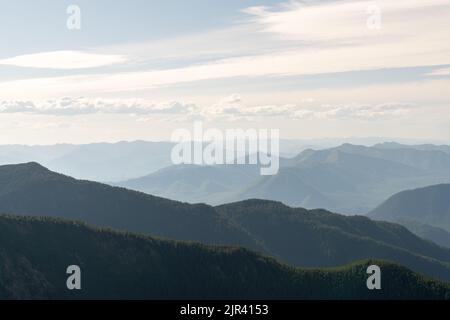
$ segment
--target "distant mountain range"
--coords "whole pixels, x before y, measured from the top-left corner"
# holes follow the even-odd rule
[[[97,143],[76,145],[70,144],[61,144],[45,146],[7,145],[0,145],[0,165],[25,163],[35,161],[55,171],[81,179],[103,182],[116,182],[144,176],[171,165],[171,153],[174,143],[170,142],[132,141],[124,141],[115,143]],[[331,139],[317,140],[286,140],[280,139],[280,152],[283,157],[292,157],[307,148],[320,148],[337,145],[337,141]]]
[[[375,219],[393,221],[401,223],[420,235],[444,246],[450,247],[450,184],[441,184],[417,189],[404,191],[394,195],[370,212],[369,216]]]
[[[377,218],[388,220],[410,219],[419,222],[444,228],[450,230],[450,184],[441,184],[417,189],[404,191],[394,195],[368,214],[371,216]]]
[[[55,171],[81,179],[103,182],[115,182],[124,181],[145,176],[172,165],[170,157],[174,144],[170,142],[132,141],[124,141],[115,143],[96,143],[76,145],[72,144],[40,145],[27,146],[23,145],[0,145],[0,165],[30,162],[37,162]],[[347,139],[314,139],[294,140],[280,139],[280,157],[285,158],[292,158],[307,149],[321,150],[327,148],[334,148],[345,142],[356,144],[371,145],[384,140],[381,138],[351,138]],[[437,150],[448,152],[450,147],[446,146],[426,145],[418,145],[413,147],[420,150]],[[388,148],[404,148],[405,145],[394,143],[385,143],[377,146]]]
[[[260,176],[256,166],[246,165],[220,166],[171,166],[146,176],[117,183],[117,185],[167,198],[193,203],[202,202],[215,205],[255,198],[280,201],[288,205],[309,208],[322,208],[333,211],[351,214],[364,214],[395,193],[408,189],[450,182],[450,147],[430,145],[407,146],[395,143],[384,143],[369,147],[347,144],[324,150],[305,150],[295,157],[281,159],[281,167],[279,173],[273,176]]]
[[[31,216],[48,216],[83,221],[99,227],[109,227],[125,231],[141,233],[178,240],[198,241],[209,244],[238,245],[275,257],[284,262],[304,267],[328,267],[341,265],[364,259],[382,259],[399,263],[417,272],[440,279],[450,281],[450,249],[442,248],[416,236],[400,225],[383,222],[376,222],[362,216],[348,217],[321,210],[294,209],[277,202],[258,200],[251,200],[214,207],[202,204],[195,205],[173,201],[133,191],[94,182],[82,181],[52,172],[36,163],[0,166],[0,212]]]
[[[394,222],[401,224],[409,229],[409,230],[422,238],[430,240],[437,244],[450,249],[450,232],[442,228],[418,222],[418,221],[407,219],[399,219]]]
[[[149,194],[158,195],[166,198],[193,203],[221,203],[221,201],[235,191],[239,191],[242,187],[251,183],[260,175],[259,167],[255,165],[234,165],[212,166],[184,165],[166,167],[153,174],[148,175],[142,178],[133,179],[122,183],[118,183],[117,185],[130,189],[144,192]]]
[[[83,224],[52,219],[0,216],[0,299],[444,299],[450,297],[450,285],[425,278],[397,265],[381,261],[365,261],[334,269],[301,270],[279,264],[275,260],[258,255],[243,249],[227,247],[210,247],[198,244],[167,241],[125,233],[94,229]],[[366,288],[367,267],[373,264],[380,266],[382,271],[382,289],[370,291]],[[66,270],[69,265],[78,265],[81,269],[81,290],[69,291],[66,286]]]
[[[134,142],[121,142],[112,144],[108,143],[98,143],[82,145],[74,145],[66,144],[47,146],[32,146],[10,145],[0,146],[0,164],[14,164],[34,161],[38,162],[55,171],[82,179],[87,179],[97,181],[115,181],[134,178],[150,173],[167,166],[171,165],[170,154],[173,144],[166,142],[154,142],[136,141]]]

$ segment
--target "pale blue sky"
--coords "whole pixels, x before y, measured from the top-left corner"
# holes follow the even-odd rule
[[[239,10],[256,5],[269,5],[281,2],[274,0],[229,0],[225,1],[203,0],[167,0],[163,1],[149,0],[130,0],[126,1],[94,0],[0,0],[0,20],[2,24],[0,31],[0,39],[8,39],[8,46],[0,51],[0,57],[39,51],[59,50],[63,48],[75,50],[112,44],[131,42],[148,41],[189,34],[215,28],[225,27],[244,16]],[[66,8],[73,4],[78,5],[82,10],[83,23],[84,27],[81,32],[74,34],[66,29]]]
[[[41,143],[134,140],[168,140],[174,129],[191,126],[194,120],[203,120],[207,126],[221,128],[234,127],[279,128],[284,138],[313,138],[359,136],[377,136],[450,140],[450,13],[450,0],[375,0],[282,1],[232,0],[223,1],[203,0],[130,1],[84,0],[0,0],[0,115],[1,143]],[[81,11],[81,30],[67,30],[68,5],[77,5]]]

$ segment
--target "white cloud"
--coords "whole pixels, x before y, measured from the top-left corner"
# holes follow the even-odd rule
[[[316,1],[312,2],[298,1],[292,1],[280,10],[266,7],[250,8],[244,11],[253,16],[253,21],[261,26],[261,31],[274,34],[289,40],[298,40],[314,44],[320,42],[326,45],[345,44],[350,45],[358,43],[399,41],[425,40],[424,35],[436,37],[432,34],[432,30],[441,32],[440,37],[449,32],[444,28],[449,24],[444,22],[448,16],[450,2],[446,0],[378,0],[374,1],[366,0],[343,0],[339,1]],[[375,15],[380,18],[381,26],[380,30],[368,28],[367,23],[370,17]],[[374,6],[378,10],[373,10]]]
[[[24,95],[36,97],[93,95],[132,91],[147,90],[191,82],[239,77],[251,77],[255,81],[262,77],[307,75],[426,66],[436,66],[450,64],[450,21],[448,17],[450,13],[450,0],[396,0],[378,0],[382,15],[382,30],[371,30],[367,28],[366,21],[369,16],[366,10],[371,1],[344,1],[310,2],[306,5],[294,2],[277,10],[269,8],[248,9],[253,18],[236,33],[242,43],[247,39],[251,44],[254,38],[259,38],[258,47],[263,35],[270,50],[263,50],[262,54],[254,53],[242,55],[238,46],[232,46],[233,57],[211,61],[206,59],[196,63],[175,68],[134,72],[112,73],[8,81],[0,83],[0,90],[11,96],[18,97]],[[213,48],[208,52],[214,52],[215,43],[197,41],[198,51],[203,55],[207,47]],[[177,49],[175,45],[171,44],[175,55],[183,51],[183,46]],[[181,44],[187,44],[185,38]],[[190,46],[189,54],[193,53]]]
[[[396,102],[359,104],[355,103],[349,104],[316,104],[313,99],[303,99],[299,103],[247,106],[239,95],[234,94],[225,98],[208,108],[202,109],[203,116],[212,120],[219,118],[232,121],[237,120],[246,120],[250,121],[263,118],[300,119],[309,119],[313,118],[320,119],[339,119],[368,120],[399,117],[407,116],[414,110],[418,108],[416,104],[404,102]]]
[[[208,80],[239,77],[288,76],[346,72],[360,70],[371,70],[387,68],[402,68],[426,65],[442,65],[450,62],[450,50],[437,51],[426,54],[418,50],[412,55],[414,48],[394,44],[380,47],[372,46],[365,46],[350,48],[335,48],[319,51],[312,49],[305,49],[288,52],[266,55],[228,59],[206,64],[167,70],[95,75],[42,78],[12,81],[0,83],[0,90],[10,95],[21,96],[25,94],[34,96],[69,95],[81,95],[154,89],[163,86]]]
[[[125,65],[119,69],[82,70],[58,77],[47,70],[33,70],[34,78],[15,80],[0,79],[0,117],[3,125],[23,121],[23,128],[3,131],[2,141],[65,141],[101,139],[167,139],[178,123],[201,119],[215,126],[251,125],[281,128],[286,135],[293,137],[364,135],[386,135],[410,137],[421,135],[444,137],[450,135],[449,122],[450,80],[413,77],[406,80],[396,76],[388,81],[380,75],[403,74],[407,72],[396,68],[432,66],[439,67],[428,76],[449,76],[450,54],[450,0],[376,0],[381,10],[381,30],[371,30],[366,27],[367,8],[373,1],[292,1],[282,6],[250,8],[246,10],[247,19],[227,28],[142,44],[123,44],[86,51],[44,53],[2,60],[0,64],[39,68],[66,69],[92,68],[129,62],[129,55],[140,67]],[[388,72],[352,74],[345,75],[343,82],[329,84],[328,79],[339,80],[340,75],[323,77],[325,82],[309,81],[309,77],[284,82],[276,83],[283,77],[384,69],[392,69]],[[31,122],[55,122],[55,130],[32,130]],[[57,130],[58,123],[71,123],[71,130]],[[241,93],[224,97],[229,91]],[[144,97],[138,100],[125,97]],[[94,54],[107,52],[115,55]]]
[[[364,104],[360,105],[356,104],[338,105],[323,105],[316,108],[307,108],[296,111],[293,116],[296,118],[310,118],[314,117],[320,119],[340,119],[342,120],[349,119],[370,120],[388,118],[395,118],[407,116],[411,113],[412,110],[417,108],[416,104],[389,102],[391,103],[376,104],[378,105]]]
[[[136,121],[141,122],[147,122],[152,120],[153,115],[164,116],[168,119],[175,121],[190,121],[197,119],[213,121],[222,120],[229,121],[242,120],[251,121],[263,118],[302,119],[308,118],[327,119],[372,119],[386,117],[404,116],[417,106],[410,103],[355,104],[341,104],[337,105],[325,104],[316,104],[312,99],[305,99],[297,103],[274,105],[246,105],[240,95],[232,94],[209,106],[203,107],[190,103],[175,102],[155,103],[139,100],[71,98],[67,97],[59,99],[41,102],[23,101],[0,101],[0,114],[22,114],[37,115],[70,116],[98,114],[119,114],[140,116]]]
[[[22,55],[0,60],[0,65],[4,65],[33,68],[56,69],[83,69],[100,67],[123,63],[127,61],[126,57],[122,55],[111,55],[91,53],[76,51],[54,51],[52,52],[46,52]]]
[[[61,99],[49,100],[43,102],[21,101],[0,101],[0,114],[12,114],[19,113],[41,115],[70,116],[77,115],[100,114],[118,114],[141,115],[149,115],[158,114],[162,115],[181,114],[187,114],[193,111],[196,107],[195,105],[178,102],[151,103],[140,100],[106,99],[98,99],[72,98],[66,97]]]

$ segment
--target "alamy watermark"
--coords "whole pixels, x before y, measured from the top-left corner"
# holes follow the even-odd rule
[[[77,265],[70,265],[72,266],[68,266],[66,272],[69,276],[67,279],[66,284],[68,290],[81,290],[81,268]]]
[[[367,268],[366,273],[371,276],[369,276],[366,282],[366,285],[369,290],[381,290],[381,268],[376,265],[372,265]]]
[[[371,3],[370,3],[368,7],[367,8],[367,14],[369,15],[366,22],[366,25],[369,30],[379,30],[381,29],[382,21],[382,11],[380,5],[375,1]]]
[[[66,12],[68,16],[66,23],[66,25],[67,29],[72,31],[75,30],[81,30],[81,8],[77,5],[71,5],[67,7]]]
[[[171,152],[171,159],[173,164],[218,165],[246,164],[259,165],[261,175],[276,175],[279,170],[279,139],[280,135],[278,129],[228,129],[224,130],[214,129],[210,129],[204,130],[203,122],[194,122],[193,130],[181,129],[175,130],[172,135],[171,141],[176,143]]]

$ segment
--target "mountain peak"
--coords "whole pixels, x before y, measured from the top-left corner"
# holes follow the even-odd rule
[[[43,169],[48,170],[47,168],[37,162],[26,162],[28,163],[18,164],[18,166],[22,166],[35,169],[41,169],[41,170]]]
[[[276,201],[264,199],[252,198],[253,199],[248,199],[228,204],[224,205],[227,206],[238,205],[246,207],[249,206],[276,206],[284,208],[291,208],[280,201]]]
[[[379,143],[374,145],[375,148],[402,148],[406,146],[397,142],[391,141],[386,141],[388,142]]]
[[[28,163],[10,164],[6,165],[2,165],[0,166],[0,170],[12,170],[16,171],[19,170],[24,170],[41,171],[50,172],[50,170],[40,164],[36,162],[26,162]]]
[[[423,224],[427,224],[438,227],[443,227],[450,231],[450,184],[439,184],[426,187],[403,191],[394,195],[384,202],[368,214],[373,217],[392,221],[396,221],[400,219],[404,219],[416,221]]]

